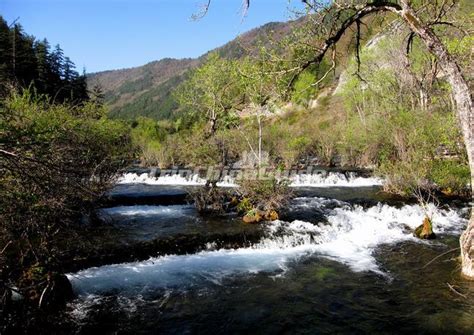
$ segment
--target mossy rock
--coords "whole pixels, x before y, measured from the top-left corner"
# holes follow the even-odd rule
[[[265,220],[270,221],[274,221],[279,219],[279,217],[278,213],[274,210],[270,210],[265,213]]]
[[[254,211],[253,206],[250,201],[249,199],[244,197],[240,201],[236,199],[238,203],[237,204],[237,209],[241,212],[248,213]]]
[[[427,217],[425,217],[423,221],[423,224],[416,228],[413,235],[421,239],[435,239],[436,237],[435,233],[433,232],[431,219]]]
[[[243,217],[243,221],[246,223],[251,224],[258,223],[262,221],[274,221],[279,219],[279,217],[278,213],[274,210],[263,211],[256,209],[250,211]]]
[[[316,279],[320,281],[325,280],[329,277],[333,275],[334,275],[335,270],[333,268],[327,267],[320,267],[315,271],[315,275]]]
[[[249,211],[243,218],[244,223],[251,224],[259,223],[260,222],[264,219],[265,213],[259,210],[251,210],[253,211]]]
[[[441,193],[445,195],[446,196],[451,196],[455,195],[455,192],[449,187],[441,189]]]

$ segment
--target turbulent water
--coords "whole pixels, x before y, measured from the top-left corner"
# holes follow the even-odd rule
[[[381,186],[383,181],[379,178],[371,177],[362,177],[353,172],[344,173],[332,172],[322,173],[308,174],[296,175],[292,177],[290,186],[297,187],[354,187]]]
[[[133,216],[148,217],[160,215],[163,215],[167,217],[177,217],[186,216],[189,212],[193,212],[194,207],[190,205],[177,205],[163,206],[143,205],[141,206],[118,206],[110,208],[107,208],[100,210],[99,214],[105,218],[109,216],[114,217],[128,217]]]
[[[118,290],[128,294],[144,293],[155,288],[174,288],[181,289],[192,286],[204,281],[219,282],[223,277],[236,274],[266,272],[281,274],[287,270],[289,263],[311,254],[319,254],[347,264],[353,271],[371,271],[382,274],[373,255],[374,250],[378,245],[413,240],[412,230],[418,226],[428,212],[432,216],[436,229],[439,233],[458,234],[467,222],[455,210],[440,210],[431,205],[426,210],[417,205],[407,205],[399,209],[386,205],[380,205],[366,209],[337,201],[319,198],[296,198],[296,206],[311,206],[319,209],[336,205],[340,207],[327,211],[327,222],[317,224],[301,221],[286,222],[278,221],[267,224],[268,235],[252,247],[232,250],[216,250],[204,251],[190,255],[171,255],[154,258],[141,262],[111,265],[89,269],[69,275],[75,291],[81,295],[113,292]],[[138,213],[142,215],[164,214],[178,218],[181,207],[169,207],[137,206],[126,208],[117,207],[111,210],[122,215],[134,215]]]
[[[255,333],[293,332],[314,333],[404,332],[437,333],[446,329],[444,322],[456,323],[458,333],[467,333],[474,325],[474,319],[469,317],[474,311],[473,304],[462,300],[446,285],[447,281],[455,282],[462,295],[474,290],[471,285],[451,276],[454,264],[438,262],[430,269],[424,270],[423,266],[440,253],[453,246],[466,223],[467,209],[430,204],[425,207],[409,204],[395,206],[384,203],[362,205],[320,196],[306,196],[293,199],[285,219],[265,224],[260,240],[247,247],[229,249],[217,248],[215,243],[207,243],[204,250],[188,254],[167,254],[142,261],[107,265],[83,270],[68,275],[78,299],[69,306],[69,314],[76,331],[83,332],[105,329],[127,333],[136,332],[187,333]],[[202,230],[206,227],[190,205],[148,206],[120,206],[101,210],[100,215],[126,225],[138,222],[143,226],[157,225],[156,234],[164,221],[178,225],[185,221],[188,228],[198,224]],[[431,217],[439,239],[428,242],[415,239],[412,233],[426,215]],[[166,184],[170,180],[138,175],[126,175],[121,182]],[[329,174],[330,181],[301,178],[293,182],[304,185],[337,185],[340,176]],[[346,184],[372,185],[374,178],[348,177],[344,175]],[[200,184],[200,179],[193,177],[185,182]],[[454,306],[458,306],[457,314],[448,312]],[[223,226],[237,223],[221,221]],[[444,293],[440,298],[436,290]]]
[[[382,184],[382,180],[374,177],[367,178],[358,176],[356,173],[325,172],[323,173],[297,174],[289,177],[291,187],[354,187],[377,186]],[[120,177],[118,183],[123,184],[138,183],[152,185],[176,185],[195,186],[204,185],[206,181],[197,174],[186,176],[176,174],[154,177],[147,173],[138,174],[136,173],[127,173]],[[226,187],[233,187],[237,186],[235,180],[229,176],[225,176],[223,180],[216,185]]]
[[[178,174],[166,175],[157,177],[151,176],[147,173],[138,174],[136,173],[126,173],[118,179],[118,184],[137,184],[160,185],[170,185],[193,186],[201,186],[206,184],[206,180],[202,178],[197,174],[193,174],[189,176],[185,176]],[[234,182],[231,178],[227,177],[222,181],[217,184],[218,186],[229,187],[234,187],[236,186]]]

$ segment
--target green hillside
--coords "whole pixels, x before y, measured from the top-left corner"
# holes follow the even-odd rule
[[[269,44],[271,40],[278,40],[290,31],[295,22],[272,22],[243,34],[230,42],[195,59],[175,59],[167,58],[149,63],[139,67],[93,73],[88,76],[88,84],[90,88],[99,83],[104,92],[106,101],[110,108],[110,116],[122,119],[133,119],[139,116],[145,116],[159,120],[173,118],[177,105],[173,98],[171,93],[174,88],[186,78],[186,72],[202,64],[210,52],[217,51],[221,57],[229,59],[238,59],[257,49],[257,46]]]

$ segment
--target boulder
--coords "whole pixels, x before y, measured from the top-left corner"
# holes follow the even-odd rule
[[[63,274],[52,272],[48,273],[47,286],[43,290],[38,304],[40,308],[41,307],[55,310],[64,306],[67,301],[71,300],[74,296],[72,286],[70,282],[67,277]]]
[[[247,213],[243,218],[244,223],[251,224],[258,223],[264,219],[265,215],[265,213],[259,210],[255,210]]]
[[[274,210],[270,210],[265,213],[265,220],[270,221],[274,221],[279,219],[279,217],[278,213]]]
[[[414,237],[415,236],[421,239],[435,239],[436,237],[435,233],[433,232],[431,219],[427,217],[425,217],[423,221],[423,224],[416,228],[414,233]]]
[[[252,224],[254,223],[258,223],[264,220],[267,221],[274,221],[279,219],[279,217],[278,213],[274,210],[263,211],[259,210],[251,210],[253,211],[249,211],[243,218],[243,222]]]

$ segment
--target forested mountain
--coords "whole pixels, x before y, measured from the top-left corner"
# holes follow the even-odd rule
[[[256,50],[258,46],[269,44],[271,40],[278,40],[285,36],[298,21],[291,22],[272,22],[243,34],[230,42],[195,59],[175,59],[167,58],[138,67],[133,68],[100,72],[88,75],[88,82],[90,87],[98,85],[103,89],[106,101],[110,106],[110,116],[126,119],[133,119],[139,116],[145,116],[157,119],[166,119],[172,117],[177,105],[171,93],[174,88],[186,78],[187,71],[196,67],[203,63],[209,53],[217,51],[221,57],[229,59],[241,57]]]
[[[0,15],[0,89],[3,93],[7,89],[6,85],[14,85],[22,87],[28,87],[33,86],[37,93],[49,95],[55,102],[71,101],[73,102],[82,101],[88,98],[86,80],[85,75],[80,75],[75,69],[75,64],[71,61],[69,57],[65,56],[61,48],[58,44],[52,49],[46,39],[38,40],[33,36],[26,34],[23,30],[21,25],[17,23],[9,24]]]

